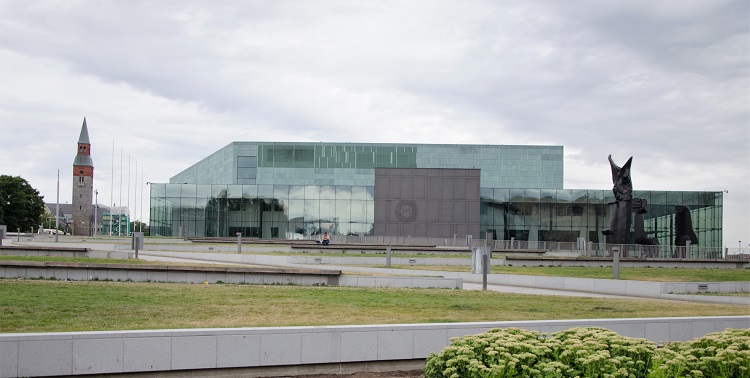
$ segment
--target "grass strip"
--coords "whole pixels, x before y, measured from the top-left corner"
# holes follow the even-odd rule
[[[697,268],[626,268],[620,267],[620,279],[662,282],[731,282],[750,281],[750,269],[719,269]],[[513,274],[524,275],[611,279],[613,274],[612,267],[554,267],[538,266],[534,267],[524,266],[493,266],[490,272],[494,274]],[[182,263],[151,261],[131,259],[113,259],[78,257],[22,256],[10,256],[0,255],[0,260],[17,261],[45,261],[83,263],[118,264],[173,265],[221,266],[221,263]],[[393,269],[427,270],[461,272],[470,272],[470,266],[436,266],[414,265],[392,265]],[[386,268],[383,264],[381,266],[370,266],[371,267]],[[325,264],[319,266],[325,269]]]
[[[634,280],[664,282],[733,282],[750,281],[750,269],[722,269],[694,268],[626,268],[621,267],[619,273],[619,280]],[[491,274],[511,274],[541,276],[551,276],[589,278],[612,279],[614,270],[610,267],[528,267],[505,266],[491,266]],[[390,268],[440,271],[471,272],[470,266],[429,266],[395,265]],[[383,268],[386,266],[377,266]]]
[[[748,309],[742,306],[651,300],[611,299],[511,294],[486,291],[431,289],[384,289],[333,287],[269,286],[252,285],[143,283],[88,281],[0,280],[0,332],[8,333],[191,328],[216,327],[243,327],[421,323],[560,319],[748,315]]]

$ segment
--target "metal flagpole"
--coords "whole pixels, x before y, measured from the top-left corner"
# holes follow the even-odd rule
[[[129,154],[129,162],[127,190],[127,206],[129,213],[128,215],[130,215],[130,195],[131,165],[131,157]],[[130,225],[131,219],[127,219],[127,225],[128,227],[126,228],[127,232],[126,236],[130,236]]]
[[[134,213],[136,214],[135,218],[137,221],[138,217],[137,211],[138,197],[137,191],[138,181],[138,173],[137,175],[138,167],[138,162],[136,159],[135,170],[135,180],[133,188],[134,200]],[[135,232],[135,228],[136,224],[134,223],[133,222],[134,227],[133,232]]]
[[[121,146],[121,162],[120,171],[119,192],[119,197],[120,207],[122,207],[122,175],[123,171],[122,167],[123,163],[123,149]],[[119,219],[118,226],[118,230],[117,235],[121,237],[122,223],[122,211],[120,210],[118,215]]]
[[[112,211],[114,206],[113,197],[114,169],[114,160],[115,142],[113,138],[112,158],[111,161],[112,168],[111,171],[111,178],[110,201],[110,206],[109,231],[109,235],[112,236],[112,226],[113,216]]]
[[[59,224],[59,178],[60,174],[58,168],[57,183],[57,200],[55,217],[56,221],[56,223],[55,242],[58,242]]]

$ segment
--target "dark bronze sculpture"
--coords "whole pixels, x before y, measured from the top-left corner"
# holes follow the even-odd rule
[[[631,156],[623,167],[616,166],[610,155],[608,156],[611,168],[613,185],[613,192],[615,197],[615,201],[612,207],[610,230],[604,231],[604,235],[611,235],[610,244],[628,244],[629,240],[629,234],[632,216],[632,183],[630,175],[630,169],[632,158]]]
[[[698,239],[692,227],[692,222],[690,212],[688,207],[683,205],[677,205],[675,208],[675,229],[676,233],[675,238],[675,244],[677,247],[674,257],[686,257],[686,248],[679,248],[682,247],[686,247],[689,240],[691,244],[698,244]]]
[[[643,245],[641,257],[659,257],[659,240],[654,237],[648,237],[644,227],[643,215],[647,212],[647,201],[643,198],[633,198],[633,188],[631,178],[631,169],[632,157],[630,157],[623,167],[617,166],[609,155],[608,157],[611,169],[615,201],[612,205],[610,229],[602,232],[609,237],[608,244],[627,244],[631,243],[630,234],[630,227],[633,216],[630,214],[635,213],[635,218],[632,243]],[[697,244],[697,239],[692,231],[689,212],[687,212],[687,227],[692,235],[690,239]],[[677,215],[676,220],[684,223],[685,215]],[[622,256],[627,257],[627,253],[624,250]],[[678,225],[678,236],[680,229]]]
[[[657,238],[651,237],[647,237],[644,227],[643,214],[647,213],[646,209],[647,203],[646,199],[640,198],[634,198],[632,202],[632,209],[635,214],[634,221],[634,242],[637,244],[643,245],[642,250],[642,257],[658,257],[658,247],[659,243]]]

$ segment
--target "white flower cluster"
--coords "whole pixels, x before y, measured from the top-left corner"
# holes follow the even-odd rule
[[[655,343],[644,339],[626,337],[602,328],[575,328],[548,335],[514,328],[504,329],[494,329],[481,334],[452,339],[452,344],[437,354],[433,353],[429,356],[424,371],[426,378],[509,377],[641,377],[649,378],[690,377],[750,378],[750,329],[740,330],[727,330],[685,343],[670,343],[659,349]]]

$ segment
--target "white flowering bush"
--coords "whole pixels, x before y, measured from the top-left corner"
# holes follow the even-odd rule
[[[555,360],[570,367],[569,374],[565,377],[646,377],[649,371],[653,354],[657,344],[645,339],[626,337],[609,330],[598,328],[574,328],[572,329],[551,334],[547,341],[555,352]]]
[[[713,333],[691,341],[667,343],[658,352],[654,358],[654,368],[648,378],[688,377],[750,378],[750,329],[728,329],[721,332]]]
[[[602,328],[575,328],[547,335],[537,332],[511,328],[507,329],[493,329],[482,334],[453,338],[451,345],[438,353],[431,353],[424,369],[425,378],[504,377],[635,377],[653,378],[684,377],[750,378],[750,330],[727,330],[685,343],[669,343],[658,349],[655,343],[644,339],[626,337]]]
[[[439,353],[430,355],[424,370],[426,378],[504,377],[646,377],[650,364],[650,359],[657,345],[644,339],[635,339],[621,336],[611,331],[599,328],[576,328],[552,334],[548,337],[538,332],[509,328],[511,329],[493,329],[483,334],[454,338],[451,345]]]

